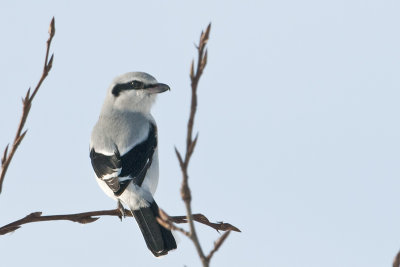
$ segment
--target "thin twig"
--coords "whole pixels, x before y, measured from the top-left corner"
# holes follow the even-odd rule
[[[214,248],[212,249],[207,257],[207,259],[209,262],[216,251],[217,251],[226,239],[230,233],[232,231],[228,231],[226,232],[215,242],[214,243]]]
[[[188,237],[190,237],[190,233],[182,228],[175,226],[168,215],[161,209],[159,209],[159,211],[160,217],[158,217],[156,218],[159,224],[166,228],[166,229],[178,231],[180,232]],[[184,221],[179,220],[182,222]]]
[[[160,209],[159,208],[160,217],[156,219],[160,224],[166,228],[171,230],[175,230],[181,232],[190,238],[190,233],[185,230],[181,228],[179,229],[176,225],[175,227],[174,223],[182,224],[180,223],[188,223],[187,216],[169,216],[164,210]],[[241,232],[239,229],[232,225],[228,223],[219,222],[217,223],[212,223],[202,214],[192,214],[192,216],[193,220],[217,230],[217,232],[222,231],[232,231]]]
[[[55,34],[55,21],[53,16],[49,28],[49,37],[46,44],[47,45],[45,58],[42,75],[34,90],[32,94],[30,94],[30,87],[25,96],[22,100],[23,104],[23,109],[19,124],[11,149],[9,153],[8,152],[9,145],[7,145],[5,149],[1,160],[0,179],[0,193],[1,193],[4,180],[7,171],[11,161],[18,147],[27,133],[27,129],[23,132],[22,132],[30,110],[32,102],[40,87],[42,83],[45,79],[50,71],[51,70],[54,56],[53,53],[48,60],[49,52],[52,40]]]
[[[230,231],[241,232],[238,228],[228,223],[221,222],[215,223],[210,222],[203,214],[192,214],[193,220],[200,223],[208,226],[218,231]],[[173,217],[168,217],[168,220],[175,223],[187,223],[187,216],[171,216]]]
[[[205,256],[201,246],[194,226],[194,222],[196,219],[192,213],[191,204],[192,197],[188,182],[189,175],[188,174],[188,169],[189,163],[198,139],[198,132],[193,139],[193,129],[197,106],[197,90],[199,81],[207,63],[208,53],[206,49],[206,45],[209,39],[211,24],[209,24],[206,30],[200,34],[200,38],[199,45],[196,47],[198,51],[197,67],[195,68],[194,60],[192,60],[190,71],[191,86],[192,92],[190,113],[187,127],[186,150],[184,158],[182,156],[180,152],[175,148],[175,150],[183,176],[181,188],[181,197],[185,204],[187,216],[187,221],[189,224],[189,237],[194,244],[203,266],[208,267],[211,259],[214,254],[220,247],[228,236],[231,231],[241,232],[239,229],[229,224],[224,224],[225,228],[228,232],[224,233],[214,244],[214,247],[211,251],[208,256]],[[214,224],[211,224],[206,217],[200,219],[202,223],[210,226]],[[174,225],[167,220],[163,221],[173,230]]]
[[[99,216],[113,216],[122,217],[121,211],[118,207],[117,209],[108,210],[92,211],[88,212],[71,214],[55,215],[42,216],[42,212],[34,212],[28,215],[23,218],[10,223],[0,228],[0,235],[15,231],[25,224],[37,222],[50,221],[66,220],[80,223],[84,224],[91,223],[99,219]],[[218,231],[223,231],[234,230],[235,227],[225,223],[210,223],[204,215],[200,214],[193,214],[194,219],[200,223],[204,224]],[[182,223],[187,223],[186,216],[167,216],[168,222],[181,224]],[[129,210],[125,209],[124,212],[126,217],[133,217]],[[160,210],[160,214],[164,211]]]
[[[181,197],[185,204],[187,216],[187,220],[189,224],[189,236],[193,243],[201,260],[203,266],[209,266],[209,260],[205,255],[202,249],[195,229],[191,206],[191,192],[188,183],[188,166],[196,144],[197,143],[198,133],[193,140],[193,128],[197,106],[197,89],[199,81],[207,62],[207,54],[206,45],[208,41],[211,27],[211,22],[203,33],[201,33],[200,38],[199,45],[196,47],[198,51],[197,68],[194,67],[194,60],[192,60],[190,71],[191,87],[192,92],[190,113],[187,127],[186,150],[184,160],[182,157],[180,152],[175,148],[175,150],[180,166],[182,173]]]

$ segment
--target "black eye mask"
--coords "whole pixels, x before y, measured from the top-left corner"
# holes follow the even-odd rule
[[[121,84],[116,84],[112,90],[112,94],[115,96],[119,96],[120,92],[126,90],[137,90],[146,89],[151,87],[154,85],[149,84],[147,85],[140,81],[134,80],[129,82]]]

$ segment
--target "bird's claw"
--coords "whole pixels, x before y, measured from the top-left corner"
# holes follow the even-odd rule
[[[118,216],[122,222],[122,217],[125,218],[126,216],[125,210],[123,206],[119,200],[118,201],[117,209],[119,210],[120,214]]]

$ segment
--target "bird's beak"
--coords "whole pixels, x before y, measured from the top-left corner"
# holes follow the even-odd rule
[[[157,83],[152,86],[148,88],[147,87],[147,92],[151,94],[161,93],[166,91],[171,89],[170,88],[168,85],[161,83]]]

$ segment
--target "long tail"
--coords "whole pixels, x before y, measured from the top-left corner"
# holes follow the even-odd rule
[[[168,251],[172,250],[177,248],[176,242],[173,236],[171,231],[166,229],[158,224],[156,218],[159,214],[158,206],[154,200],[148,208],[142,208],[138,210],[133,210],[132,212],[139,226],[149,250],[157,257],[168,254]]]

